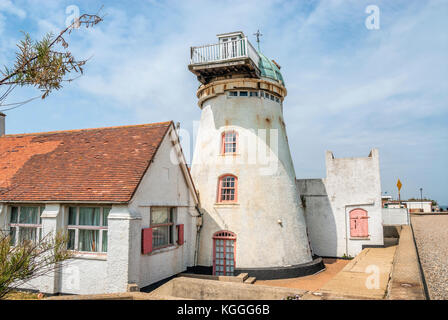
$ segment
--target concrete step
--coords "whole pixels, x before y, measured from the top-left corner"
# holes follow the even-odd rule
[[[241,273],[236,277],[240,280],[238,281],[244,282],[248,277],[248,273]]]
[[[244,282],[246,284],[251,284],[255,283],[256,279],[256,277],[251,277],[247,278]]]

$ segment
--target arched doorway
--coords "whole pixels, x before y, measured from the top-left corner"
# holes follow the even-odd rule
[[[235,268],[235,259],[236,237],[235,233],[228,231],[225,230],[216,232],[213,236],[213,275],[220,275],[233,276]]]

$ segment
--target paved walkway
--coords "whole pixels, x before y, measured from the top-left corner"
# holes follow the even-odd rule
[[[325,270],[313,275],[303,277],[283,279],[273,280],[257,280],[254,285],[264,285],[281,287],[294,288],[311,291],[317,291],[337,274],[350,262],[349,260],[330,258],[323,258],[323,261],[326,267]]]
[[[360,299],[383,299],[386,295],[390,274],[392,270],[394,256],[397,246],[397,244],[386,248],[369,248],[365,249],[345,266],[342,271],[325,284],[314,296],[318,297],[320,296],[325,299],[341,299],[345,298]]]

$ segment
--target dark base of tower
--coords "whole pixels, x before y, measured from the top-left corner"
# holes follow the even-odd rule
[[[284,267],[277,267],[255,268],[236,268],[234,274],[237,275],[241,273],[247,273],[251,277],[256,277],[257,280],[269,280],[291,278],[301,277],[315,274],[325,269],[325,266],[321,257],[313,257],[312,262],[292,266]],[[193,267],[188,267],[187,270],[188,273],[194,273],[199,274],[212,275],[213,271],[213,267],[203,266],[197,266]]]
[[[284,267],[278,267],[256,268],[239,268],[235,269],[235,274],[244,273],[248,273],[252,277],[256,277],[257,280],[269,280],[291,278],[301,277],[305,276],[312,275],[325,269],[325,266],[321,257],[315,257],[311,262],[292,266]]]

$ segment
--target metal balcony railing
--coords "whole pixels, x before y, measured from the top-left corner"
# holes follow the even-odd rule
[[[215,44],[196,47],[191,47],[191,55],[190,64],[203,64],[217,62],[234,59],[241,58],[250,58],[257,67],[260,58],[257,52],[248,40],[247,37],[236,40],[224,42],[222,42]]]

